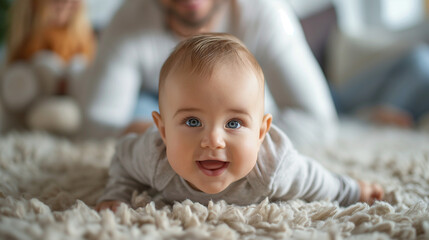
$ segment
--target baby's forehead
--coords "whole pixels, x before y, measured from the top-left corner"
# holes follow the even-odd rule
[[[257,71],[244,64],[233,61],[223,61],[221,62],[215,63],[210,67],[202,69],[195,68],[193,65],[189,64],[183,63],[171,69],[169,73],[164,82],[164,85],[168,85],[174,83],[174,85],[184,83],[184,81],[200,83],[204,84],[205,83],[209,82],[213,83],[213,80],[219,78],[219,75],[223,75],[222,78],[227,78],[231,81],[236,81],[240,79],[244,79],[245,80],[244,84],[253,84],[255,80],[259,83],[257,88],[264,89],[264,78],[259,75]],[[227,75],[233,73],[231,76]]]
[[[228,65],[221,65],[208,72],[195,72],[184,69],[179,69],[171,72],[167,78],[164,86],[165,90],[163,90],[164,94],[160,94],[160,98],[164,98],[170,95],[169,99],[172,100],[174,96],[182,98],[191,99],[195,96],[200,99],[211,99],[215,94],[216,98],[223,96],[226,98],[220,102],[224,102],[228,99],[235,99],[236,102],[252,102],[256,100],[254,103],[262,101],[263,103],[264,89],[263,81],[258,80],[256,74],[255,74],[247,69],[240,69],[234,66]]]
[[[196,108],[196,106],[207,111],[211,109],[218,111],[226,111],[227,108],[237,109],[241,109],[258,115],[264,112],[264,88],[263,81],[259,80],[254,72],[244,69],[240,69],[230,65],[221,65],[208,72],[197,72],[182,68],[173,70],[166,78],[164,84],[164,90],[160,91],[159,99],[160,103],[160,109],[164,109],[168,105],[170,110],[181,107]],[[209,103],[216,103],[215,105]]]

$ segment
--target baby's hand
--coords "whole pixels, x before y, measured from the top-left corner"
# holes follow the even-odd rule
[[[95,210],[99,212],[100,211],[105,209],[109,209],[115,212],[120,205],[121,203],[121,201],[113,200],[111,201],[105,201],[97,204],[95,208]]]
[[[382,200],[384,196],[384,191],[382,187],[378,184],[374,183],[370,183],[363,181],[358,181],[359,186],[360,188],[360,192],[361,192],[359,201],[369,203],[367,204],[372,205],[375,201],[376,200]]]

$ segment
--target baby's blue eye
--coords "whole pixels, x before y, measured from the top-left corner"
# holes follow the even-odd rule
[[[190,127],[199,127],[201,126],[201,122],[198,119],[194,118],[189,118],[188,120],[187,118],[186,125],[188,125]]]
[[[241,127],[241,123],[239,121],[235,120],[230,120],[232,121],[228,121],[226,125],[227,128],[236,129],[240,128]]]

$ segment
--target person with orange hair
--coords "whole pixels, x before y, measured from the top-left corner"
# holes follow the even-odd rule
[[[57,54],[63,60],[68,63],[76,54],[81,54],[88,60],[93,59],[94,49],[94,38],[91,26],[86,15],[85,6],[81,0],[19,0],[14,2],[12,9],[10,29],[8,40],[8,54],[7,59],[9,63],[19,60],[29,60],[38,52],[42,50],[49,50]]]
[[[95,41],[94,34],[86,13],[84,2],[80,0],[17,0],[12,3],[9,30],[7,38],[6,70],[2,76],[0,90],[5,109],[18,125],[41,130],[45,130],[60,133],[71,133],[77,130],[80,124],[80,113],[76,104],[67,94],[67,87],[75,76],[82,71],[93,58],[95,49]]]

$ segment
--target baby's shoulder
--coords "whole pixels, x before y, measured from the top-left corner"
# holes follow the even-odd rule
[[[141,160],[147,159],[152,160],[155,158],[159,158],[165,151],[165,146],[159,133],[155,127],[151,127],[143,134],[138,134],[134,133],[128,134],[117,141],[115,151],[117,155],[128,156],[131,158],[140,158],[145,157]]]
[[[288,137],[280,128],[273,124],[270,129],[266,135],[264,141],[262,142],[258,156],[258,160],[265,161],[273,161],[277,162],[283,159],[284,156],[291,152],[296,151],[292,143]]]
[[[296,151],[293,145],[285,133],[280,129],[276,126],[272,126],[270,130],[267,134],[260,148],[258,155],[258,159],[256,164],[253,170],[249,176],[253,181],[256,179],[261,182],[265,185],[270,185],[277,174],[279,170],[280,171],[289,165],[295,160],[294,156]]]

